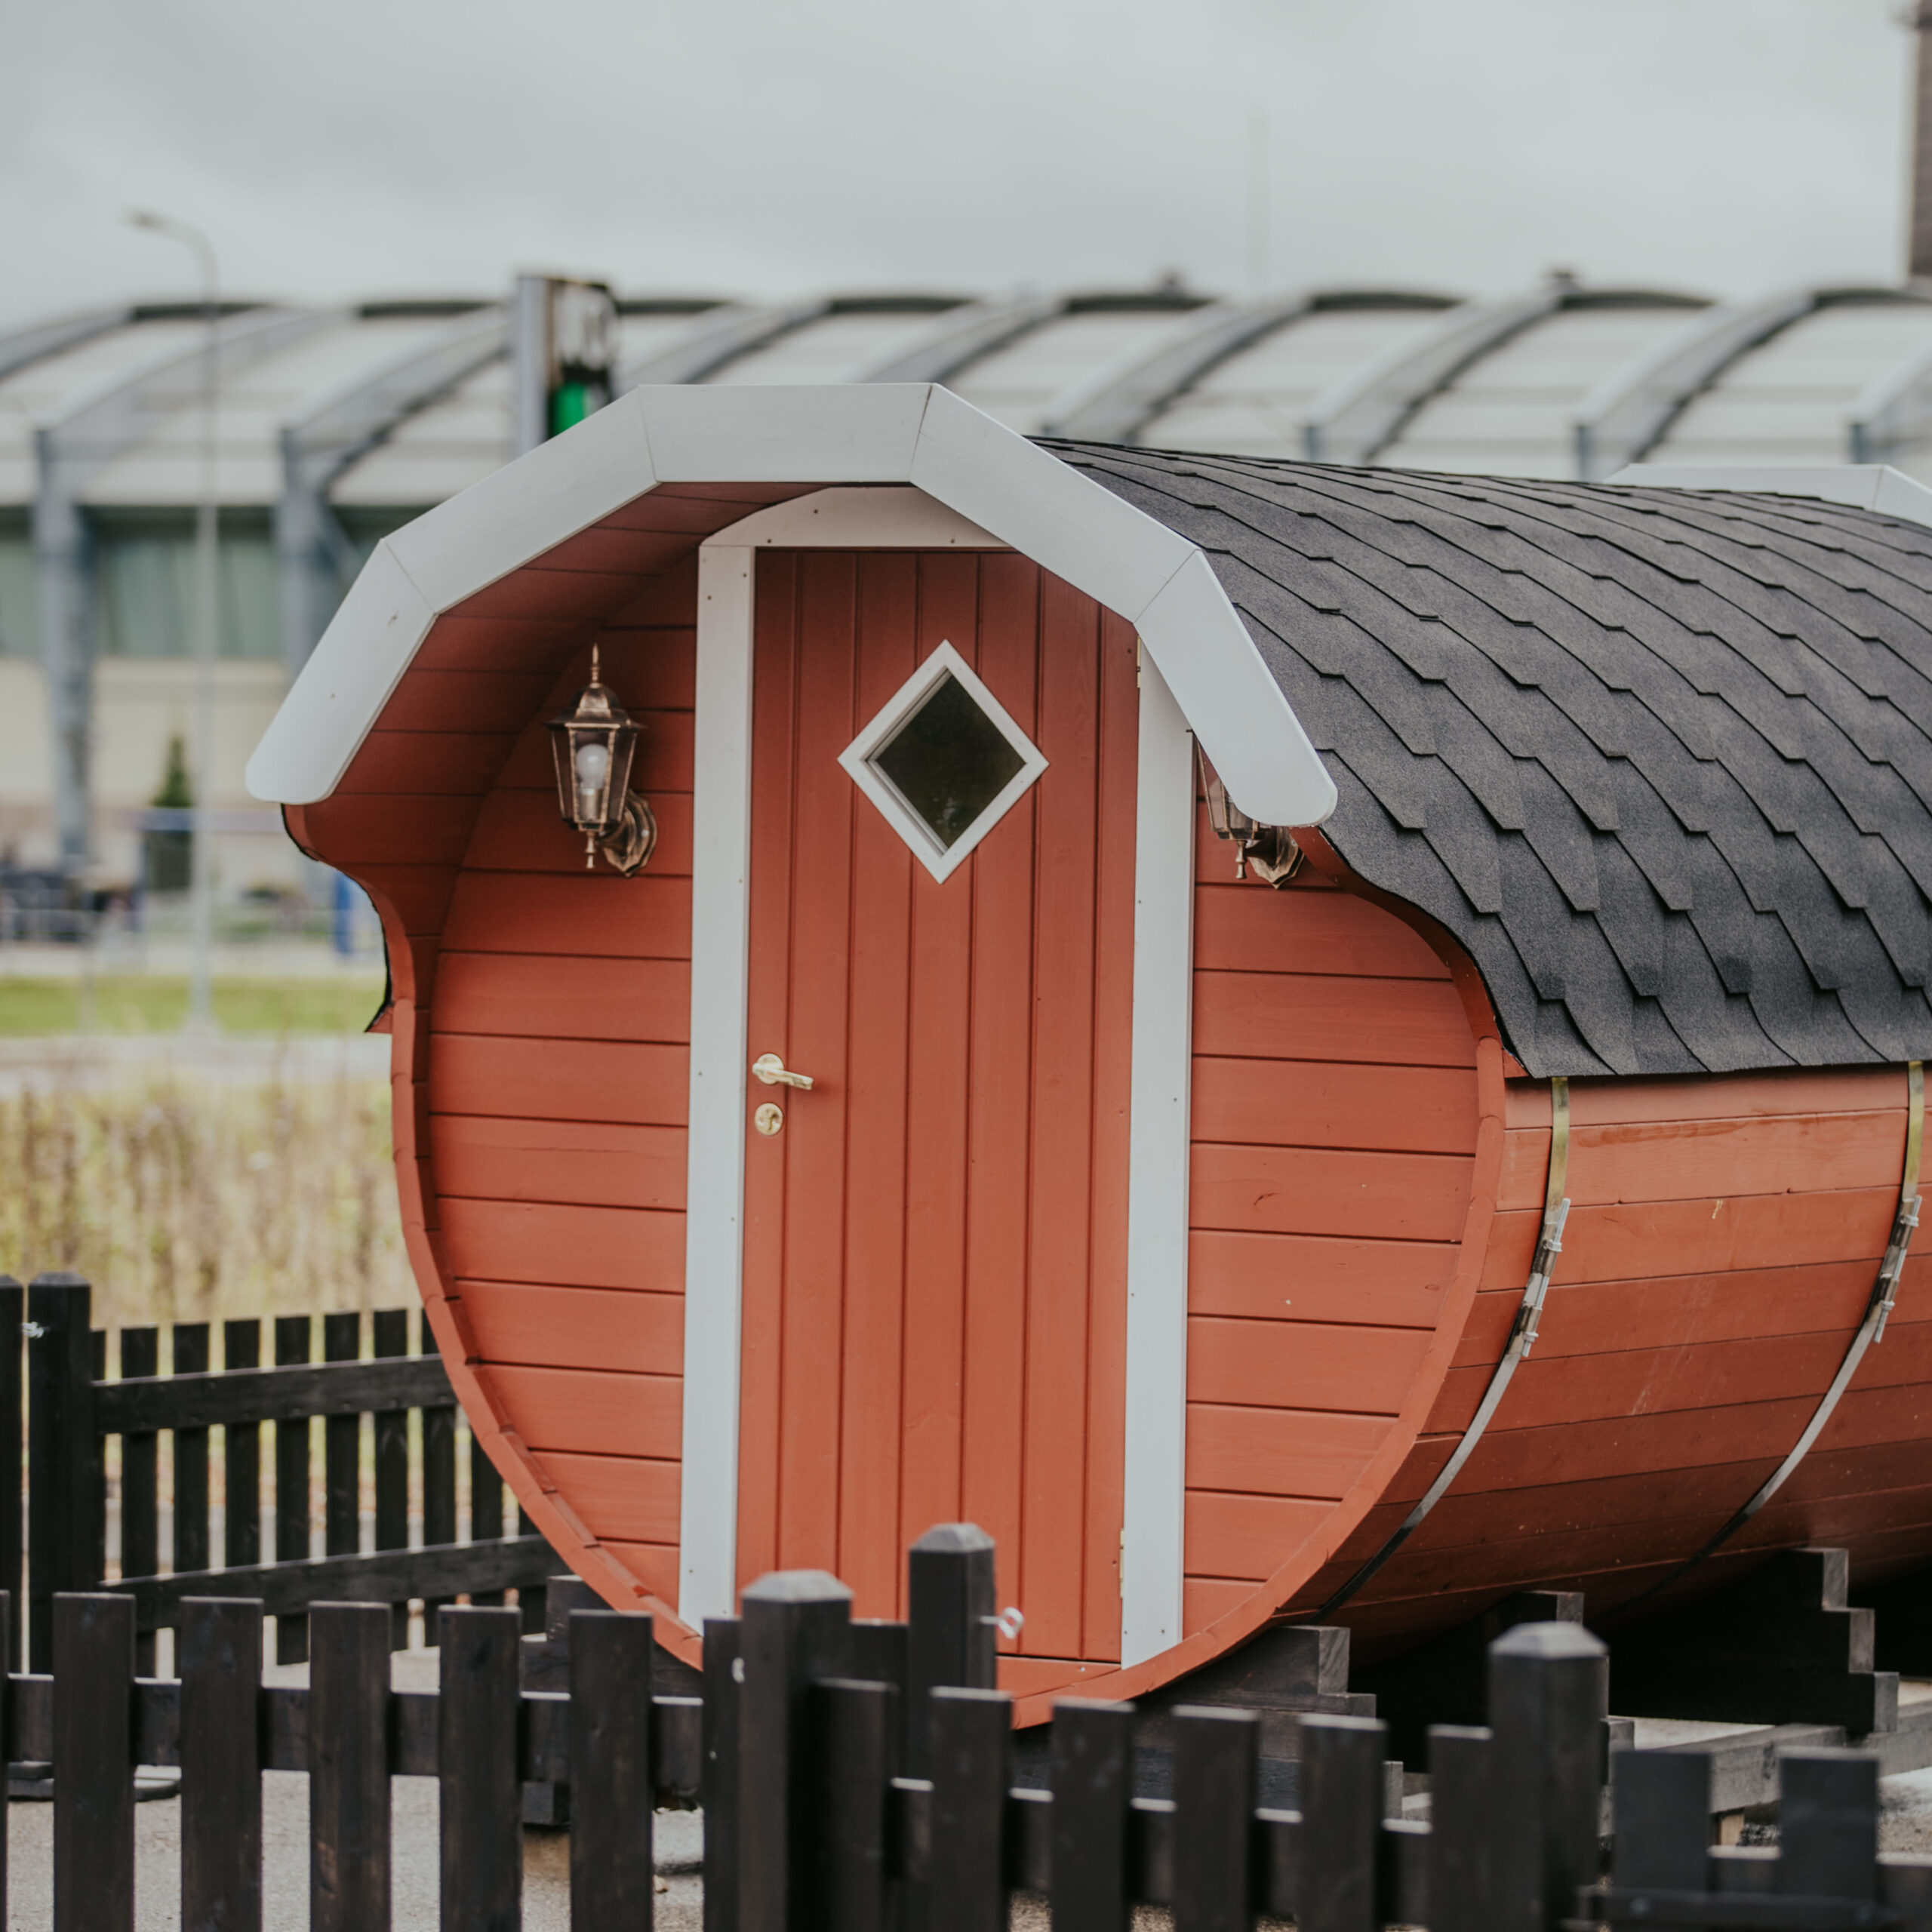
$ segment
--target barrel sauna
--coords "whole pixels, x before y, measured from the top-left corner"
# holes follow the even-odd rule
[[[1715,1586],[1773,1547],[1841,1544],[1860,1583],[1932,1564],[1932,1286],[1894,1238],[1915,1196],[1932,957],[1932,530],[1909,517],[1780,496],[1429,477],[1021,440],[938,389],[876,389],[638,390],[389,539],[361,575],[250,767],[300,844],[369,890],[389,948],[397,1171],[413,1260],[438,1341],[478,1438],[565,1561],[688,1662],[739,1586],[771,1567],[833,1569],[866,1616],[902,1614],[902,1548],[935,1520],[976,1520],[998,1539],[1004,1675],[1029,1722],[1062,1690],[1135,1696],[1289,1618],[1343,1621],[1373,1661],[1530,1586],[1583,1590],[1590,1613]],[[614,697],[639,730],[628,781],[657,831],[641,870],[598,859],[552,749]],[[1856,1368],[1804,1454],[1792,1460],[1854,1353]]]

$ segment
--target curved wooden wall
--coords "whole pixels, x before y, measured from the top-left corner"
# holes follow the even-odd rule
[[[1613,1612],[1700,1548],[1771,1472],[1804,1429],[1864,1314],[1899,1198],[1906,1123],[1903,1072],[1876,1069],[1573,1084],[1568,1189],[1574,1206],[1535,1351],[1520,1371],[1487,1436],[1432,1516],[1348,1612],[1366,1656],[1467,1614],[1508,1591],[1527,1586],[1584,1589],[1591,1617]],[[1826,1434],[1774,1503],[1681,1587],[1711,1587],[1764,1548],[1821,1541],[1851,1547],[1855,1574],[1873,1576],[1932,1555],[1932,1259],[1913,1260],[1883,1344],[1870,1352]],[[1540,1217],[1551,1121],[1548,1086],[1511,1082],[1509,1143],[1495,1244],[1450,1378],[1409,1465],[1345,1551],[1342,1572],[1377,1546],[1439,1469],[1480,1398],[1513,1318]]]
[[[660,491],[440,620],[334,797],[287,815],[297,839],[368,887],[383,915],[393,973],[396,1152],[406,1232],[438,1342],[478,1435],[543,1531],[609,1600],[668,1611],[675,1597],[689,919],[691,712],[697,537],[790,491]],[[1318,836],[1305,876],[1284,891],[1236,880],[1203,818],[1198,844],[1186,1639],[1155,1663],[1084,1681],[1093,1694],[1132,1696],[1228,1648],[1276,1614],[1309,1614],[1379,1546],[1450,1454],[1501,1350],[1530,1263],[1549,1148],[1547,1084],[1511,1079],[1487,1001],[1467,961],[1425,917],[1351,881]],[[1902,1072],[1880,1069],[1574,1085],[1571,1226],[1537,1344],[1470,1465],[1424,1527],[1343,1615],[1371,1659],[1527,1585],[1586,1589],[1592,1614],[1614,1609],[1699,1546],[1767,1475],[1804,1426],[1863,1310],[1898,1195],[1905,1118]],[[1829,1429],[1788,1488],[1690,1586],[1716,1583],[1766,1546],[1846,1543],[1861,1578],[1932,1560],[1932,1245],[1907,1266],[1898,1310]],[[660,815],[663,842],[644,878],[578,873],[561,859],[543,722],[581,684],[594,629],[614,683],[648,726],[641,779]],[[1046,1715],[1038,1662],[1014,1660],[1023,1721]]]

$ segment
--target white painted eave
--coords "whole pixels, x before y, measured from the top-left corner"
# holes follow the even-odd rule
[[[281,804],[311,804],[331,795],[438,616],[659,485],[690,482],[911,485],[1132,623],[1238,808],[1265,823],[1307,826],[1326,819],[1337,801],[1334,783],[1199,547],[941,387],[932,385],[643,386],[393,533],[365,568],[248,764],[247,782],[254,796]]]

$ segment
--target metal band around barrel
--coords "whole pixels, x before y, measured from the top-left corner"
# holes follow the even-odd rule
[[[1474,1416],[1448,1460],[1426,1493],[1384,1545],[1306,1621],[1323,1622],[1364,1586],[1429,1515],[1466,1463],[1503,1400],[1518,1366],[1533,1347],[1571,1204],[1566,1193],[1570,1134],[1570,1114],[1567,1079],[1558,1075],[1551,1080],[1552,1129],[1543,1217],[1531,1270],[1506,1345]]]
[[[1924,1119],[1924,1065],[1915,1060],[1908,1064],[1908,1117],[1900,1198],[1890,1236],[1865,1312],[1836,1374],[1795,1444],[1758,1491],[1697,1553],[1617,1610],[1620,1617],[1656,1595],[1711,1555],[1764,1508],[1790,1478],[1824,1430],[1869,1347],[1880,1342],[1896,1300],[1898,1286],[1920,1211],[1919,1182]]]

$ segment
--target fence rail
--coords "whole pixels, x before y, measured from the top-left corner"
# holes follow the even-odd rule
[[[525,1629],[542,1629],[543,1586],[555,1559],[525,1521],[506,1537],[502,1478],[472,1440],[468,1540],[458,1540],[458,1411],[422,1318],[398,1310],[334,1314],[320,1318],[322,1361],[314,1361],[316,1321],[305,1315],[221,1324],[222,1367],[213,1366],[211,1324],[173,1324],[165,1374],[158,1327],[125,1327],[118,1334],[118,1377],[108,1377],[109,1336],[91,1326],[91,1287],[79,1276],[38,1275],[29,1288],[0,1277],[0,1331],[26,1336],[25,1389],[18,1347],[0,1349],[0,1414],[20,1435],[24,1392],[29,1471],[24,1580],[17,1487],[0,1484],[0,1583],[27,1607],[25,1654],[35,1672],[51,1667],[53,1598],[108,1583],[107,1444],[120,1439],[118,1589],[134,1602],[140,1666],[152,1670],[155,1631],[175,1625],[186,1600],[216,1595],[258,1598],[275,1619],[277,1660],[297,1662],[306,1655],[308,1605],[333,1599],[389,1603],[394,1642],[407,1642],[407,1604],[421,1600],[428,1615],[458,1595],[486,1602],[516,1589]],[[363,1417],[369,1417],[374,1497],[373,1549],[362,1549]],[[211,1431],[221,1429],[221,1561],[215,1561]],[[315,1515],[311,1422],[320,1417],[324,1435],[319,1525]],[[272,1429],[272,1516],[263,1521],[263,1429]],[[172,1491],[162,1509],[161,1441],[171,1438]],[[412,1493],[418,1499],[421,1542],[411,1547]],[[17,1626],[7,1655],[17,1665],[23,1650]],[[311,1554],[318,1526],[325,1555]]]

